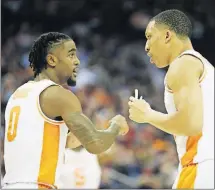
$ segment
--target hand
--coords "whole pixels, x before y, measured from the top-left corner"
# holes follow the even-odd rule
[[[115,123],[120,126],[120,130],[119,134],[122,135],[124,135],[128,133],[129,129],[129,127],[126,121],[125,117],[124,117],[120,115],[116,115],[116,116],[112,118],[109,122],[110,124]]]
[[[133,121],[137,122],[138,123],[146,123],[147,121],[147,116],[149,112],[150,114],[151,109],[150,105],[144,100],[142,99],[142,95],[139,100],[138,97],[138,91],[139,90],[135,89],[135,97],[131,96],[129,99],[130,101],[128,102],[129,108],[129,118]]]

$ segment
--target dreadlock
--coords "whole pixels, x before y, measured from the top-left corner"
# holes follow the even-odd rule
[[[36,77],[45,67],[45,69],[47,68],[47,64],[46,57],[48,53],[49,50],[55,45],[60,43],[65,40],[69,40],[72,39],[68,36],[62,33],[54,32],[48,32],[50,33],[45,33],[41,35],[38,39],[35,40],[33,45],[30,51],[28,61],[29,59],[30,65],[30,67],[33,69],[34,73],[34,77]]]
[[[187,16],[182,12],[178,10],[174,9],[169,9],[171,10],[167,10],[160,13],[151,19],[155,21],[155,24],[163,24],[170,28],[169,29],[174,31],[179,37],[191,37],[192,30],[192,26],[191,22]]]

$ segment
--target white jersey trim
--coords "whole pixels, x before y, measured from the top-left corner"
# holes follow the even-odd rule
[[[40,92],[37,99],[37,107],[39,111],[39,112],[44,119],[48,122],[52,124],[59,125],[64,123],[64,121],[59,121],[51,119],[44,114],[41,108],[40,103],[40,94],[46,89],[51,86],[58,86],[54,84],[53,84],[49,86]]]
[[[205,65],[202,59],[196,55],[191,52],[187,51],[189,52],[185,52],[178,56],[178,58],[182,57],[184,55],[189,55],[194,57],[199,60],[200,60],[203,65],[203,71],[199,79],[199,81],[200,85],[203,81],[205,77],[207,72],[206,69]],[[168,93],[173,93],[173,92],[168,86],[166,82],[165,83],[165,87],[166,91],[170,92]]]

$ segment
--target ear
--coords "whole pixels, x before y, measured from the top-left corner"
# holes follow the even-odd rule
[[[57,63],[57,59],[56,56],[52,55],[53,54],[49,54],[46,56],[46,60],[49,66],[50,64],[51,67],[55,67]]]
[[[171,40],[172,36],[172,32],[169,30],[167,30],[165,36],[165,43],[167,43]]]

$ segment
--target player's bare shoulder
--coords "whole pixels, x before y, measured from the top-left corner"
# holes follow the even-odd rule
[[[204,69],[203,67],[203,63],[197,58],[193,56],[189,55],[183,55],[170,64],[168,71],[166,75],[166,80],[168,87],[170,87],[178,85],[188,83],[186,82],[198,81],[202,74]]]
[[[53,85],[44,90],[40,95],[40,105],[43,111],[48,117],[53,118],[58,117],[56,116],[61,116],[63,112],[67,112],[68,111],[72,112],[79,111],[81,110],[81,106],[80,102],[77,97],[74,93],[60,86],[54,85]]]

